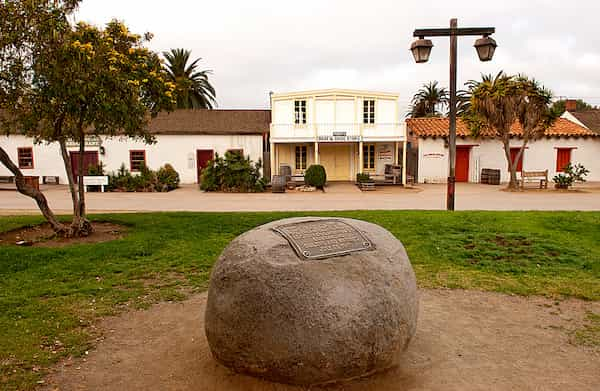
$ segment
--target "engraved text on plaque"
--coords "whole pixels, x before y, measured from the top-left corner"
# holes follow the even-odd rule
[[[322,219],[324,220],[305,221],[297,223],[292,223],[278,226],[273,229],[287,239],[299,256],[309,259],[318,259],[331,257],[372,248],[372,244],[368,238],[356,228],[349,224],[341,220],[333,219]]]

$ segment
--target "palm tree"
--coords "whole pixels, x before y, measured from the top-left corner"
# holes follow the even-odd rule
[[[432,81],[422,86],[413,97],[409,114],[412,118],[425,117],[433,117],[442,116],[444,113],[443,109],[449,104],[449,98],[447,89],[442,87],[438,87],[438,81]]]
[[[516,169],[528,142],[544,135],[546,129],[551,126],[556,118],[555,113],[550,108],[552,93],[535,80],[522,75],[510,76],[501,71],[495,77],[490,75],[483,76],[482,81],[471,81],[467,84],[471,95],[470,106],[466,112],[462,115],[462,119],[467,123],[474,137],[481,136],[484,131],[488,135],[501,140],[503,145],[510,175],[509,189],[514,189],[518,188]],[[521,139],[523,143],[513,161],[510,151],[511,129],[515,122],[520,123],[522,130]]]
[[[172,82],[176,84],[177,102],[177,108],[208,109],[212,109],[216,104],[216,95],[214,87],[209,82],[208,75],[212,72],[209,70],[197,70],[198,63],[202,58],[197,58],[189,64],[191,51],[183,49],[171,49],[170,52],[162,52],[166,60],[165,68],[169,75]]]

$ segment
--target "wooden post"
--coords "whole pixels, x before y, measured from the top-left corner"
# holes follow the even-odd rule
[[[362,173],[364,168],[363,164],[364,154],[363,147],[363,143],[362,139],[359,143],[359,158],[358,173]]]
[[[316,165],[318,165],[320,161],[319,156],[319,145],[318,141],[315,141],[314,154],[315,152],[314,160]]]
[[[277,175],[276,162],[276,145],[273,141],[270,144],[270,165],[271,165],[270,169],[271,173],[271,180],[274,175]]]
[[[450,89],[449,138],[449,172],[447,188],[447,210],[452,211],[455,209],[455,178],[456,156],[456,106],[457,98],[456,94],[457,82],[457,36],[455,33],[457,26],[457,19],[450,19]]]
[[[402,175],[403,185],[406,186],[407,182],[407,143],[406,138],[403,143],[403,148],[402,167]]]

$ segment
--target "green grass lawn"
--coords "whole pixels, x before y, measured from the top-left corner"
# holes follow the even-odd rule
[[[98,318],[127,308],[147,306],[159,300],[179,300],[190,292],[206,289],[212,264],[230,240],[248,229],[279,218],[302,215],[298,213],[154,213],[150,214],[120,214],[96,216],[95,220],[108,221],[128,226],[128,235],[123,239],[105,243],[75,245],[59,248],[0,246],[0,390],[32,389],[43,376],[45,368],[63,357],[80,355],[90,348],[94,332],[91,326]],[[600,213],[557,212],[482,212],[359,211],[311,214],[358,218],[377,223],[388,229],[404,243],[414,267],[420,287],[443,287],[488,290],[525,295],[571,296],[588,300],[600,300]],[[1,217],[0,232],[40,221],[39,217]]]

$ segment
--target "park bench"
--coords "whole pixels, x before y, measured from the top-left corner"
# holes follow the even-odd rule
[[[521,171],[521,179],[520,181],[521,189],[525,189],[525,183],[535,183],[539,182],[539,188],[542,189],[542,188],[547,189],[548,187],[548,170],[542,171]]]
[[[15,180],[14,176],[0,176],[0,189],[5,190],[12,190],[16,188],[15,184]]]

